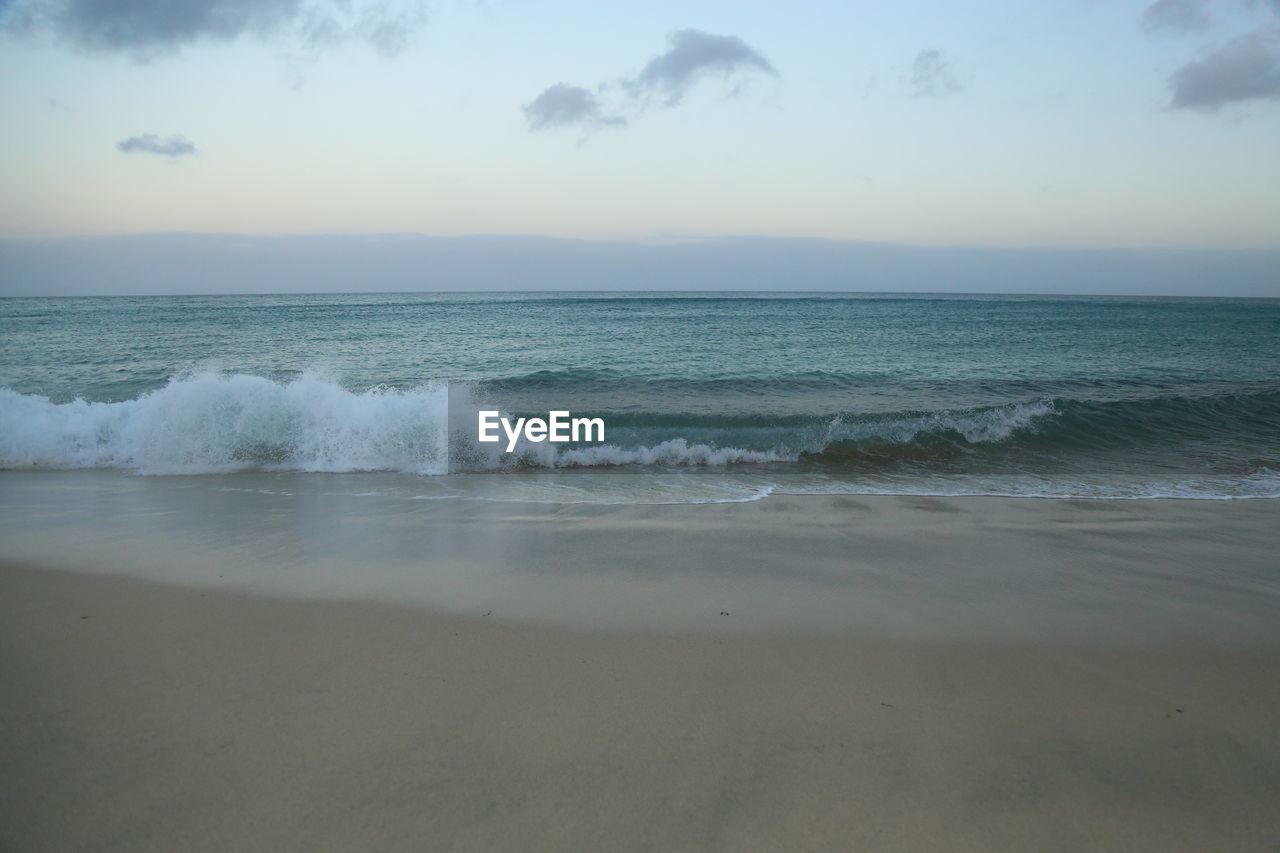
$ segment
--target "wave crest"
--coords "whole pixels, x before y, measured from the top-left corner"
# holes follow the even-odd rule
[[[252,375],[200,372],[172,378],[166,386],[129,401],[110,403],[75,401],[58,405],[43,397],[0,389],[0,466],[11,468],[129,468],[145,473],[212,473],[254,468],[309,471],[397,470],[433,474],[447,471],[447,387],[426,386],[404,392],[380,388],[354,394],[318,373],[308,373],[285,385]]]
[[[739,410],[737,414],[615,411],[592,411],[607,422],[607,445],[577,445],[520,442],[514,455],[475,440],[477,397],[484,399],[484,408],[502,408],[503,400],[479,383],[430,383],[411,388],[352,391],[320,372],[308,372],[286,383],[258,376],[204,371],[172,377],[166,385],[125,402],[57,402],[0,388],[0,468],[123,468],[145,473],[207,473],[251,469],[329,472],[372,471],[442,474],[452,470],[500,472],[523,468],[673,468],[787,464],[857,477],[904,473],[1039,472],[1053,476],[1071,466],[1107,464],[1182,465],[1182,458],[1205,460],[1235,476],[1275,464],[1280,447],[1273,425],[1280,416],[1280,394],[1275,392],[1117,401],[1042,399],[981,408],[877,414],[788,412],[780,415]]]

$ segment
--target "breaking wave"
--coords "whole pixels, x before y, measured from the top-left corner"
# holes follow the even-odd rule
[[[205,371],[174,376],[164,386],[122,402],[55,401],[0,388],[0,468],[121,468],[149,474],[195,474],[254,469],[328,472],[391,471],[430,475],[456,470],[505,471],[527,468],[661,468],[763,466],[872,476],[886,471],[934,474],[1012,472],[1050,479],[1065,458],[1078,470],[1096,457],[1184,459],[1195,454],[1236,460],[1230,475],[1245,477],[1280,466],[1280,392],[1101,401],[1060,398],[1028,400],[975,409],[862,414],[851,412],[788,415],[588,412],[606,419],[608,444],[557,445],[521,443],[513,455],[474,441],[476,398],[501,408],[500,389],[480,387],[483,383],[429,383],[410,388],[377,387],[357,392],[316,371],[283,383],[259,376]]]
[[[0,466],[7,468],[125,468],[147,473],[207,473],[259,468],[317,471],[393,470],[433,475],[447,471],[447,387],[426,386],[408,391],[376,388],[357,394],[318,374],[308,374],[284,384],[251,375],[202,372],[173,378],[166,386],[129,401],[107,403],[78,400],[57,405],[42,397],[0,389]]]

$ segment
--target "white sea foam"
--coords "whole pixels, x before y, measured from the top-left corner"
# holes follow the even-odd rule
[[[828,440],[858,440],[875,439],[904,444],[912,441],[921,434],[952,431],[960,434],[968,443],[996,443],[1006,440],[1020,430],[1030,427],[1036,418],[1058,414],[1051,401],[1034,401],[969,412],[950,412],[889,420],[852,423],[834,422],[828,430]]]
[[[377,388],[355,394],[316,372],[284,384],[257,376],[201,372],[173,378],[167,385],[133,400],[111,403],[74,401],[57,405],[46,398],[0,389],[0,466],[8,468],[125,468],[147,473],[204,473],[256,468],[310,471],[396,470],[430,474],[447,471],[447,387],[428,386],[402,391]]]
[[[644,446],[632,449],[604,445],[558,450],[555,456],[546,459],[544,463],[556,467],[588,467],[617,465],[716,466],[745,462],[781,462],[794,460],[797,454],[769,451],[757,451],[731,447],[723,448],[701,443],[689,444],[684,438],[677,438],[652,446]]]

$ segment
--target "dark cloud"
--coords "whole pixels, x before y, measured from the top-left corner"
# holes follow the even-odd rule
[[[1211,22],[1207,0],[1156,0],[1145,9],[1142,20],[1143,28],[1149,32],[1157,32],[1162,31],[1183,33],[1201,31],[1208,28]]]
[[[393,54],[403,49],[425,17],[420,0],[404,0],[394,5],[383,0],[177,0],[14,0],[4,14],[0,27],[22,35],[49,34],[86,51],[104,53],[125,53],[143,61],[201,41],[231,42],[245,36],[262,38],[279,37],[292,39],[311,49],[355,39],[366,41],[383,54]]]
[[[1259,30],[1236,39],[1217,51],[1181,67],[1171,75],[1169,83],[1173,93],[1170,106],[1176,109],[1193,109],[1212,112],[1229,103],[1258,99],[1280,99],[1280,39],[1275,31]]]
[[[167,138],[162,138],[155,134],[144,134],[140,136],[131,137],[117,143],[118,150],[126,154],[139,153],[148,153],[173,158],[196,154],[197,150],[194,144],[181,135],[174,135]]]
[[[394,56],[407,48],[414,35],[426,22],[425,8],[420,0],[392,4],[382,0],[354,4],[349,0],[312,0],[302,8],[299,18],[303,21],[301,32],[303,42],[312,48],[335,45],[354,39],[363,40],[384,56]]]
[[[522,107],[530,131],[571,127],[577,127],[588,130],[606,126],[623,126],[627,121],[620,116],[606,115],[595,95],[586,88],[559,83],[547,88],[535,99]]]
[[[646,100],[656,98],[661,105],[671,107],[678,105],[690,89],[704,77],[717,75],[727,80],[740,72],[758,72],[777,77],[777,71],[764,55],[737,37],[713,35],[693,28],[674,31],[669,37],[670,49],[646,64],[636,77],[623,81],[623,87],[634,97]]]
[[[620,109],[607,110],[596,93],[583,87],[560,83],[549,87],[522,108],[530,131],[571,127],[577,127],[588,131],[608,126],[621,127],[629,123],[623,112],[639,113],[654,102],[663,107],[676,107],[700,79],[716,75],[727,81],[753,71],[777,77],[776,69],[762,54],[737,37],[712,35],[695,29],[674,31],[669,37],[670,49],[648,62],[636,76],[618,81],[619,85],[601,84],[596,91],[621,90],[624,103]],[[737,94],[744,81],[740,79],[729,94]]]
[[[940,49],[925,49],[918,53],[912,64],[911,84],[916,97],[939,97],[963,91],[956,79],[952,70],[952,60]]]

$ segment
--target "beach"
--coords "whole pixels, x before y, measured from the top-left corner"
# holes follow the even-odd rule
[[[0,646],[0,853],[683,853],[924,853],[1280,853],[1280,111],[1280,1],[999,4],[744,4],[436,3],[423,0],[0,0],[0,150]]]
[[[463,536],[471,524],[527,554],[520,590],[561,588],[548,560],[559,554],[580,593],[557,610],[483,593],[427,595],[448,571],[408,580],[403,570],[343,591],[285,572],[291,583],[252,586],[247,567],[290,559],[275,542],[262,541],[221,576],[209,575],[171,537],[203,535],[193,520],[168,515],[163,537],[119,514],[116,541],[100,543],[98,563],[75,566],[77,533],[93,533],[90,514],[67,496],[92,493],[90,474],[5,474],[5,495],[32,510],[6,530],[0,649],[4,850],[836,850],[1272,850],[1280,839],[1280,580],[1275,573],[1275,501],[1078,501],[978,498],[775,497],[739,504],[624,506],[419,502],[413,511],[421,528]],[[41,556],[12,534],[44,513],[67,534]],[[434,558],[486,575],[501,555],[465,543]],[[162,480],[113,474],[112,485],[130,481],[175,508]],[[215,490],[201,490],[202,524],[222,525]],[[63,477],[59,512],[31,491]],[[798,609],[766,604],[780,592],[812,607],[812,625]],[[294,500],[293,516],[269,518],[274,530],[298,524],[309,501]],[[615,596],[650,590],[640,608]],[[349,574],[380,575],[367,560]],[[409,536],[404,517],[387,522]],[[849,608],[864,594],[875,606]]]

